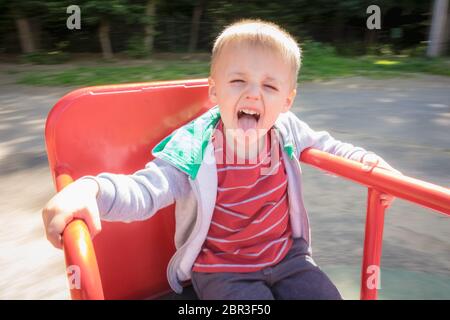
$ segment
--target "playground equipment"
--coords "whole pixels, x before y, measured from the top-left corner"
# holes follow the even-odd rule
[[[85,175],[94,175],[104,172],[130,174],[142,168],[152,159],[151,150],[159,141],[173,131],[213,107],[208,98],[208,84],[206,79],[88,87],[71,92],[58,101],[47,118],[45,134],[49,164],[56,190],[59,191],[73,181]],[[151,219],[134,223],[102,222],[102,231],[92,242],[86,224],[80,220],[73,220],[66,228],[63,235],[64,250],[72,299],[136,299],[159,298],[171,292],[166,277],[166,267],[175,250],[174,241],[174,204],[161,210]],[[367,213],[361,279],[361,299],[377,299],[377,271],[380,265],[385,208],[380,203],[380,195],[384,192],[450,216],[450,189],[405,176],[399,175],[377,168],[369,172],[362,170],[362,164],[317,150],[307,149],[300,154],[302,162],[363,185],[368,188]],[[192,289],[189,293],[192,299]]]

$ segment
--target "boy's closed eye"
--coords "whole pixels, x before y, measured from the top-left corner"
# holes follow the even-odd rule
[[[275,86],[267,84],[264,84],[264,86],[268,88],[273,90],[278,91],[278,90]],[[243,83],[246,81],[239,79],[234,79],[236,80],[231,80],[230,83]]]
[[[266,84],[265,87],[269,88],[273,90],[277,91],[279,90],[275,87],[271,85]]]

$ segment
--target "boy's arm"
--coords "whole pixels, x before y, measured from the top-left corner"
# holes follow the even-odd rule
[[[339,156],[363,163],[364,165],[363,169],[369,171],[375,166],[392,171],[401,175],[401,173],[388,164],[384,159],[373,152],[363,149],[365,148],[357,147],[349,143],[342,142],[333,138],[327,131],[314,131],[304,122],[298,119],[300,127],[300,137],[297,143],[300,147],[300,153],[306,148],[311,147]]]
[[[177,198],[186,193],[190,186],[186,175],[163,160],[155,159],[147,164],[145,168],[130,175],[103,173],[96,176],[86,176],[81,179],[92,179],[96,181],[99,187],[97,198],[98,209],[102,220],[129,222],[140,220],[144,220],[150,217],[160,209],[172,204]]]
[[[297,134],[295,135],[297,140],[296,142],[300,153],[305,149],[310,147],[339,156],[356,161],[362,162],[366,155],[375,154],[372,152],[368,151],[363,148],[354,146],[353,144],[342,142],[334,138],[326,131],[315,131],[309,127],[306,123],[298,119],[297,118],[299,130]]]
[[[299,157],[303,150],[309,147],[315,148],[329,153],[349,159],[363,163],[363,170],[369,171],[376,167],[388,170],[394,173],[402,175],[402,173],[391,166],[382,158],[374,153],[366,150],[360,147],[356,147],[349,143],[345,143],[335,139],[326,131],[314,131],[304,122],[300,120],[296,117],[297,123],[296,129],[298,130],[295,135],[296,143],[299,148]],[[388,207],[391,205],[394,200],[394,196],[387,194],[381,194],[381,202],[383,206]]]

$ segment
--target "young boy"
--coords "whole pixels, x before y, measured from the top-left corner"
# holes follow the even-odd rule
[[[228,26],[216,40],[213,48],[209,89],[210,100],[217,105],[203,115],[177,130],[158,144],[153,151],[155,159],[147,164],[145,168],[129,176],[104,173],[94,177],[84,177],[73,183],[53,197],[42,211],[48,240],[56,247],[61,248],[61,235],[66,225],[74,218],[85,219],[93,238],[101,229],[100,220],[115,221],[131,221],[147,219],[160,209],[176,202],[176,252],[169,263],[167,275],[171,287],[178,293],[182,291],[181,282],[191,279],[195,290],[200,299],[342,299],[338,290],[312,259],[309,223],[302,196],[300,154],[306,148],[311,147],[364,163],[367,170],[377,166],[394,171],[383,159],[363,149],[334,139],[326,132],[315,132],[289,111],[296,95],[297,76],[301,63],[300,49],[294,39],[277,25],[259,20],[244,20]],[[382,201],[388,206],[394,198],[384,194]]]

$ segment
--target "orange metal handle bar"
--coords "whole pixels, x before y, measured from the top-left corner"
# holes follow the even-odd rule
[[[319,150],[308,148],[301,153],[301,160],[306,163],[361,184],[368,187],[367,209],[365,235],[361,276],[361,300],[372,300],[377,299],[379,284],[380,263],[381,258],[385,208],[381,203],[380,197],[383,192],[441,212],[450,216],[450,189],[402,175],[396,174],[380,168],[375,168],[369,172],[362,170],[362,163],[342,158]]]
[[[435,210],[450,216],[450,189],[410,177],[396,174],[380,168],[375,168],[370,172],[363,171],[361,163],[330,154],[319,150],[308,148],[301,153],[301,161],[316,167],[375,189],[394,196]]]
[[[74,300],[104,300],[103,290],[95,252],[88,228],[84,221],[79,219],[75,219],[67,225],[63,233],[63,245],[65,257],[67,275],[68,275],[71,297]],[[74,180],[67,174],[59,174],[56,179],[56,184],[58,192]]]

